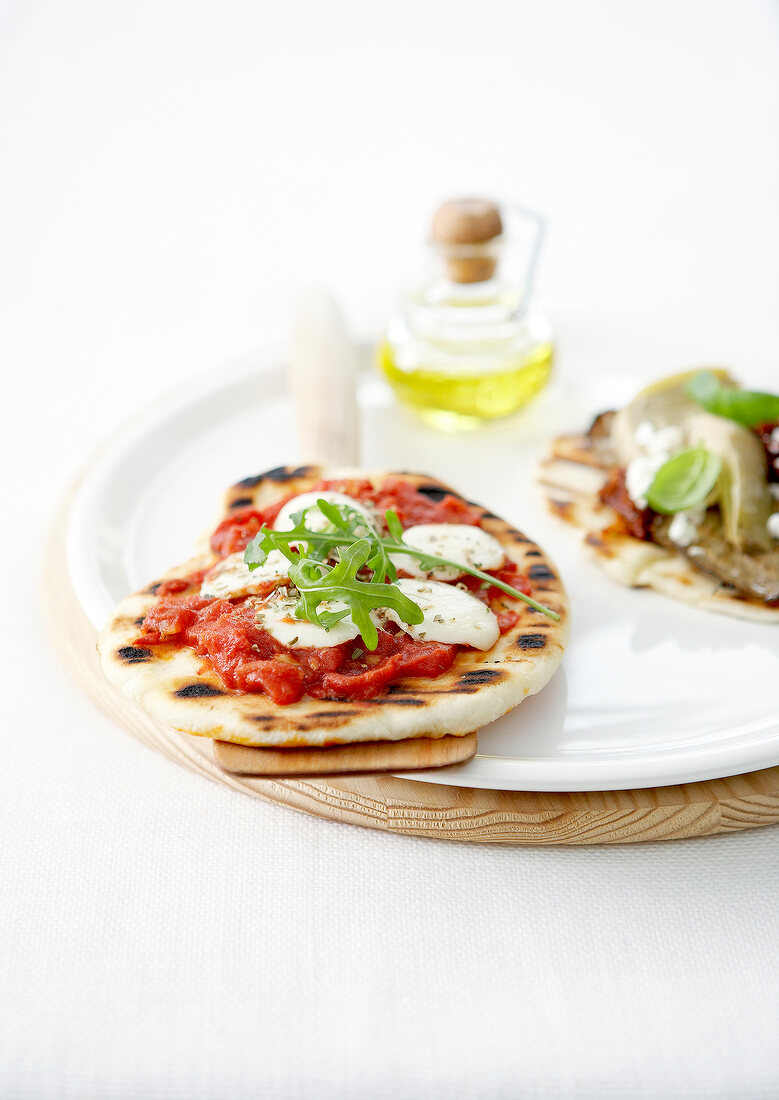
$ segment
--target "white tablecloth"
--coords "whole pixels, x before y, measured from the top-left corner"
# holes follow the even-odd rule
[[[271,6],[247,3],[17,4],[0,6],[0,360],[6,395],[1,437],[3,480],[3,766],[0,770],[0,1096],[12,1098],[361,1098],[776,1097],[779,1093],[777,967],[779,830],[633,849],[502,849],[406,839],[321,821],[235,795],[182,771],[133,742],[78,694],[49,646],[35,598],[43,538],[60,494],[93,449],[129,411],[237,351],[283,336],[299,286],[321,278],[338,292],[356,329],[374,332],[432,205],[450,192],[484,191],[512,195],[549,213],[552,230],[540,280],[553,316],[586,325],[685,326],[707,334],[705,353],[728,359],[743,373],[779,347],[778,12],[769,0],[734,3],[516,3]]]

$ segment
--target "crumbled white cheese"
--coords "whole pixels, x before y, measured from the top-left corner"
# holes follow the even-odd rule
[[[637,427],[634,434],[636,444],[642,451],[647,449],[648,446],[654,438],[655,432],[654,426],[648,421],[641,421]]]
[[[769,483],[769,490],[773,499],[779,501],[779,483]]]
[[[769,535],[775,540],[779,540],[779,512],[774,512],[768,519],[766,524]]]
[[[770,442],[773,444],[779,445],[779,426],[772,429],[770,436]]]
[[[669,526],[668,533],[669,539],[680,547],[688,547],[696,541],[698,533],[698,527],[704,517],[704,510],[699,507],[685,511],[681,511],[675,514]]]
[[[347,506],[364,516],[369,525],[373,527],[373,519],[370,512],[360,501],[339,492],[321,490],[301,494],[293,498],[282,507],[273,525],[276,531],[292,530],[295,525],[292,519],[293,514],[306,510],[305,523],[310,531],[323,531],[331,527],[330,521],[316,506],[317,499],[323,499],[328,503],[342,507]]]
[[[385,612],[385,617],[395,622],[412,637],[418,640],[463,644],[482,650],[489,650],[499,638],[499,628],[497,618],[490,608],[470,593],[457,586],[429,580],[400,579],[396,586],[422,609],[424,616],[423,623],[411,625],[401,622],[397,613],[390,609]]]
[[[265,562],[254,570],[250,570],[243,560],[243,551],[230,554],[221,561],[207,574],[202,583],[200,593],[201,598],[233,598],[255,593],[271,579],[288,575],[289,561],[279,550],[273,550],[269,554]]]
[[[436,523],[413,526],[405,529],[403,539],[409,546],[455,562],[484,570],[498,569],[505,562],[505,553],[499,541],[482,529],[473,525]],[[428,576],[441,581],[453,580],[462,575],[464,570],[453,567],[438,567],[429,572],[422,569],[418,560],[409,555],[397,553],[390,556],[396,568],[416,577]]]
[[[636,506],[642,509],[647,507],[646,495],[658,470],[666,463],[673,453],[683,448],[685,443],[685,433],[683,427],[676,425],[666,425],[657,429],[650,421],[642,421],[636,428],[634,436],[636,444],[642,453],[634,458],[626,467],[625,480],[627,493]]]
[[[359,629],[354,623],[350,616],[346,616],[328,630],[317,624],[297,618],[294,613],[297,600],[285,591],[279,590],[257,607],[257,622],[281,644],[291,648],[314,647],[333,647],[359,636]],[[338,612],[346,609],[347,605],[339,601],[323,601],[319,606],[318,611]]]
[[[627,493],[638,508],[645,509],[647,505],[646,495],[658,470],[668,459],[668,455],[664,453],[655,455],[639,455],[630,462],[626,468],[625,475],[625,484]]]
[[[635,441],[638,447],[647,455],[655,455],[662,454],[666,456],[675,451],[682,449],[685,443],[685,433],[683,427],[676,425],[666,425],[656,429],[650,421],[642,421],[638,426],[635,432]]]

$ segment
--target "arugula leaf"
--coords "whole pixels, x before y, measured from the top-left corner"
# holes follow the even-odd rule
[[[555,621],[559,621],[560,615],[553,611],[524,593],[486,572],[475,567],[448,559],[423,553],[403,543],[389,545],[392,552],[406,553],[416,558],[424,571],[431,571],[437,567],[445,566],[452,567],[481,580],[488,587],[495,587],[513,598],[520,600],[537,611],[544,614]]]
[[[350,613],[368,649],[375,650],[378,642],[378,632],[369,612],[381,608],[389,608],[395,610],[404,623],[419,624],[425,619],[421,608],[395,586],[375,581],[366,582],[358,579],[357,574],[367,562],[373,548],[369,539],[361,539],[341,551],[340,561],[334,568],[312,559],[302,558],[290,566],[289,575],[301,595],[295,610],[295,615],[328,629]],[[338,601],[347,604],[347,608],[337,612],[318,610],[322,601]]]
[[[374,581],[383,582],[388,576],[391,581],[397,580],[397,570],[389,558],[383,540],[373,524],[361,513],[346,505],[336,506],[321,498],[316,501],[318,508],[330,521],[336,529],[346,532],[356,539],[369,537],[372,547],[372,552],[365,564],[372,571]]]
[[[374,525],[360,512],[348,505],[335,505],[319,497],[316,502],[316,507],[331,523],[336,530],[340,530],[358,537],[364,537],[366,532],[375,533]]]
[[[453,567],[498,589],[558,622],[559,614],[497,578],[475,567],[433,555],[408,546],[403,540],[403,529],[397,514],[389,509],[385,515],[389,534],[385,538],[370,524],[362,514],[353,509],[330,504],[322,499],[316,503],[333,525],[330,531],[312,531],[305,527],[305,515],[299,512],[292,520],[301,520],[292,531],[273,531],[264,525],[244,551],[244,561],[251,571],[264,562],[271,549],[280,549],[293,565],[303,557],[321,564],[337,553],[342,554],[342,548],[351,547],[358,541],[366,542],[370,548],[363,567],[371,571],[372,581],[378,583],[397,580],[397,571],[390,558],[391,554],[402,553],[414,557],[426,572],[444,566]],[[305,550],[304,555],[298,552],[297,547]]]
[[[427,572],[432,572],[436,567],[447,566],[455,568],[482,581],[482,587],[494,586],[514,598],[523,601],[529,606],[558,622],[559,615],[508,584],[475,567],[421,551],[407,545],[403,539],[403,529],[396,512],[387,510],[385,517],[390,534],[396,541],[391,543],[387,540],[388,549],[395,553],[405,553],[416,558],[421,568]]]
[[[733,420],[748,428],[752,428],[762,423],[771,423],[779,419],[779,396],[759,391],[742,390],[723,382],[711,371],[702,371],[693,376],[687,384],[686,391],[689,396],[708,412]]]
[[[249,542],[244,551],[243,561],[251,572],[263,564],[264,564],[271,550],[278,549],[292,562],[298,560],[300,555],[297,551],[291,548],[288,541],[277,537],[280,533],[274,532],[264,524],[256,536]],[[301,529],[297,526],[289,535],[296,536]]]
[[[390,509],[385,512],[385,519],[390,536],[397,541],[402,541],[403,537],[403,528],[398,516],[394,510]]]
[[[316,503],[328,510],[322,512],[334,525],[334,531],[313,531],[306,527],[306,516],[316,506],[312,505],[290,515],[293,529],[285,531],[275,531],[264,525],[244,550],[244,562],[251,571],[263,564],[271,550],[278,549],[293,563],[303,556],[325,562],[337,545],[349,545],[366,533],[366,518],[352,508],[342,509],[351,516],[343,515],[323,498]],[[331,509],[336,515],[330,514]]]

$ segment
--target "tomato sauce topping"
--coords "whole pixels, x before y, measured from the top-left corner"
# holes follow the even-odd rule
[[[485,587],[485,583],[474,577],[466,575],[460,579],[460,583],[465,585],[472,594],[490,606],[497,618],[500,633],[504,634],[516,626],[520,618],[520,612],[516,609],[516,602],[499,588],[493,585]],[[526,595],[531,595],[531,587],[528,577],[522,573],[515,562],[507,562],[504,566],[491,572],[492,576]]]
[[[653,514],[650,509],[639,509],[627,492],[624,468],[614,467],[610,472],[607,480],[599,492],[599,499],[617,512],[618,518],[617,523],[611,527],[617,532],[628,534],[637,539],[649,540]]]
[[[388,509],[393,509],[397,514],[404,528],[412,525],[436,523],[451,523],[480,525],[481,512],[460,498],[437,489],[426,492],[399,477],[387,477],[379,488],[366,491],[363,497],[373,503],[382,518]]]
[[[283,504],[293,497],[289,496],[261,511],[250,508],[237,509],[222,521],[211,536],[210,544],[213,551],[221,557],[243,550],[259,531],[263,525],[272,526]]]
[[[306,695],[323,699],[369,699],[378,695],[404,676],[438,677],[452,666],[461,645],[417,641],[393,625],[380,631],[376,650],[368,651],[361,637],[334,647],[289,648],[281,644],[257,623],[253,598],[205,599],[198,595],[202,573],[165,582],[157,588],[158,599],[145,616],[137,642],[138,646],[163,645],[188,646],[206,660],[228,690],[263,693],[280,706],[296,702]],[[422,523],[464,523],[480,525],[481,512],[464,501],[448,493],[425,494],[400,477],[387,477],[377,489],[366,479],[321,480],[313,489],[335,490],[372,504],[381,515],[393,508],[404,527]],[[221,522],[210,539],[213,551],[223,557],[244,548],[264,524],[271,526],[283,505],[296,494],[290,494],[265,510],[241,508]],[[495,611],[502,634],[520,619],[513,600],[494,586],[485,586],[476,578],[465,576],[462,583]],[[529,595],[530,583],[514,563],[508,563],[491,575]]]

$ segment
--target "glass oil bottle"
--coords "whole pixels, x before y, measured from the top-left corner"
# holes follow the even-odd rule
[[[429,244],[427,277],[401,298],[377,353],[378,365],[399,397],[412,406],[429,423],[446,431],[477,427],[485,421],[512,413],[527,403],[548,381],[553,355],[551,328],[546,318],[531,302],[533,277],[543,238],[543,221],[537,214],[507,204],[500,207],[486,200],[470,199],[445,202],[435,214]],[[531,228],[529,244],[521,248],[522,233],[507,233],[506,223]]]

